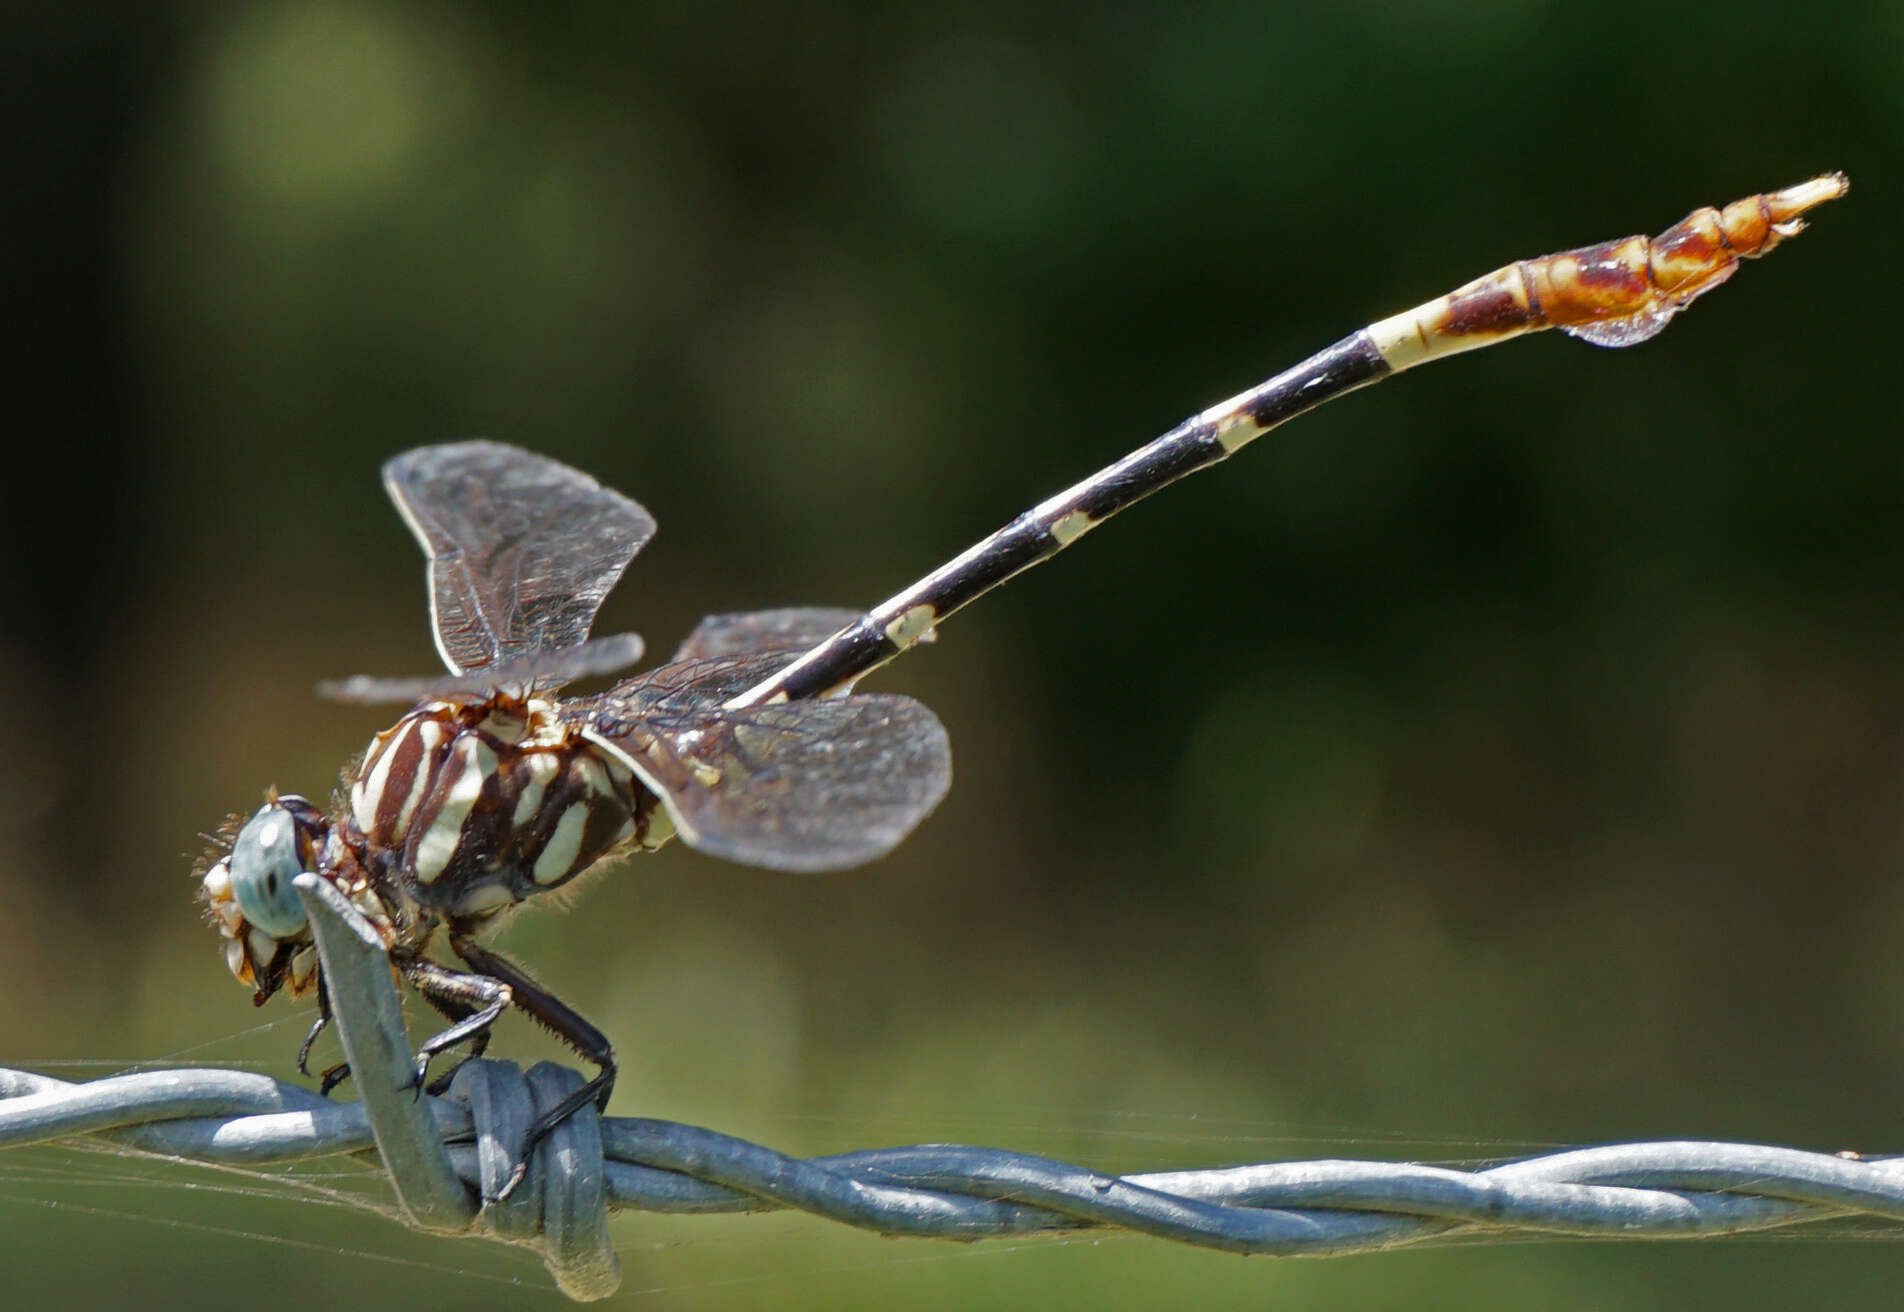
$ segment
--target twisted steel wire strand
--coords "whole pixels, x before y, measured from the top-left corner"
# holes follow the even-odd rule
[[[592,1161],[564,1147],[537,1156],[543,1178],[482,1213],[486,1224],[467,1232],[590,1257],[583,1265],[603,1269],[607,1260],[573,1238],[592,1222],[575,1214],[576,1180],[594,1176],[597,1215],[612,1207],[689,1215],[795,1209],[888,1235],[964,1240],[1114,1227],[1234,1253],[1336,1256],[1420,1242],[1455,1231],[1636,1238],[1701,1237],[1755,1231],[1836,1216],[1904,1219],[1904,1159],[1865,1160],[1771,1146],[1695,1141],[1629,1144],[1570,1150],[1473,1171],[1398,1162],[1326,1160],[1112,1176],[1051,1159],[990,1148],[927,1144],[801,1159],[703,1128],[641,1118],[596,1118],[588,1111],[599,1147]],[[123,1148],[201,1162],[254,1166],[368,1151],[375,1143],[363,1104],[331,1102],[263,1075],[214,1069],[141,1072],[77,1084],[0,1068],[0,1148],[92,1135]],[[471,1190],[490,1188],[506,1174],[521,1129],[560,1092],[536,1093],[532,1081],[581,1077],[548,1065],[525,1077],[508,1062],[467,1063],[448,1098],[422,1100],[461,1181]],[[613,1290],[612,1268],[585,1287],[551,1262],[559,1284],[580,1298]]]
[[[1572,1149],[1470,1171],[1404,1162],[1317,1160],[1113,1176],[1041,1156],[981,1147],[924,1144],[802,1159],[704,1128],[650,1119],[598,1117],[591,1107],[568,1120],[537,1149],[523,1187],[493,1203],[535,1116],[581,1085],[580,1073],[547,1062],[524,1074],[510,1062],[467,1061],[442,1099],[410,1093],[411,1056],[382,946],[326,883],[301,879],[361,1102],[341,1103],[259,1074],[217,1069],[149,1070],[77,1084],[0,1067],[0,1149],[89,1136],[121,1149],[222,1165],[255,1166],[378,1150],[408,1222],[417,1228],[537,1246],[561,1289],[578,1300],[605,1297],[620,1279],[605,1215],[612,1208],[691,1214],[799,1210],[885,1235],[968,1240],[1105,1227],[1236,1253],[1325,1256],[1395,1247],[1453,1234],[1681,1238],[1741,1233],[1842,1216],[1904,1220],[1904,1161],[1727,1142],[1675,1141]]]

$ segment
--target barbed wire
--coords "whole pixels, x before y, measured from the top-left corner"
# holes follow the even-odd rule
[[[560,1289],[578,1301],[607,1297],[620,1279],[606,1214],[616,1208],[694,1215],[795,1209],[885,1235],[960,1240],[1114,1228],[1233,1253],[1326,1256],[1397,1247],[1457,1235],[1682,1238],[1736,1234],[1844,1216],[1904,1220],[1904,1160],[1722,1142],[1678,1141],[1574,1149],[1470,1171],[1404,1162],[1325,1160],[1118,1175],[1010,1150],[952,1145],[886,1148],[804,1159],[703,1128],[644,1118],[604,1118],[585,1108],[541,1142],[522,1185],[497,1203],[530,1123],[583,1082],[579,1072],[548,1062],[525,1073],[508,1061],[466,1061],[441,1099],[410,1092],[411,1053],[382,945],[325,883],[300,879],[360,1100],[345,1104],[256,1073],[215,1069],[151,1070],[77,1083],[0,1067],[0,1149],[78,1138],[174,1159],[246,1167],[350,1154],[382,1161],[408,1223],[421,1230],[537,1246]]]

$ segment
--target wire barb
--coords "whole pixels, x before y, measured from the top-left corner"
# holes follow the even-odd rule
[[[477,1209],[455,1172],[416,1087],[415,1055],[406,1033],[383,940],[330,882],[310,873],[297,875],[293,885],[313,927],[339,1038],[379,1150],[406,1215],[415,1227],[430,1232],[461,1233],[475,1221]]]

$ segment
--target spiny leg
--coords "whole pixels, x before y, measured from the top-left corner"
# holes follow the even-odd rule
[[[612,1093],[618,1069],[612,1045],[599,1029],[505,958],[459,935],[451,935],[450,947],[482,976],[501,984],[510,992],[514,1005],[532,1017],[586,1059],[600,1067],[597,1075],[540,1116],[526,1132],[515,1169],[494,1200],[506,1198],[524,1178],[532,1152],[547,1135],[591,1101],[604,1111]]]
[[[453,1025],[420,1046],[415,1081],[419,1090],[433,1055],[468,1038],[472,1044],[467,1057],[480,1057],[486,1051],[491,1035],[490,1027],[508,1004],[507,991],[492,1015],[483,1015],[495,1002],[494,982],[450,971],[425,960],[400,964],[399,969],[426,1002]],[[298,1050],[297,1068],[309,1077],[308,1056],[318,1038],[335,1020],[327,984],[319,977],[318,1015]],[[320,1076],[320,1094],[327,1096],[350,1076],[349,1061],[341,1061],[325,1069]],[[454,1073],[452,1068],[426,1091],[440,1094]]]
[[[515,999],[510,983],[487,972],[473,973],[454,971],[423,958],[397,963],[404,978],[426,1001],[454,1023],[418,1046],[412,1084],[419,1097],[424,1090],[429,1066],[435,1055],[464,1042],[472,1042],[472,1055],[486,1049],[490,1028]]]
[[[334,1016],[327,983],[320,971],[318,982],[318,1014],[301,1045],[297,1057],[297,1069],[309,1078],[308,1056],[319,1036],[333,1023]],[[326,1097],[350,1075],[350,1066],[346,1060],[334,1064],[323,1071],[319,1081],[319,1093]]]
[[[311,1026],[299,1049],[296,1062],[298,1070],[307,1077],[311,1074],[308,1069],[308,1056],[321,1033],[332,1023],[333,1015],[327,983],[320,974],[318,984],[317,1017]]]
[[[420,996],[445,1018],[454,1024],[460,1024],[476,1014],[471,1005],[461,1000],[420,991]],[[463,1061],[479,1058],[486,1052],[494,1031],[486,1028],[472,1039]],[[462,1061],[458,1063],[432,1081],[425,1091],[439,1096],[446,1091]]]

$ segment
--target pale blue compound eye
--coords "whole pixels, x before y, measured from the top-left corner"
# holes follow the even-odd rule
[[[277,938],[287,938],[299,932],[306,925],[306,915],[291,883],[301,871],[295,822],[289,812],[277,806],[266,806],[242,827],[233,847],[229,863],[232,890],[242,912],[251,925]]]

